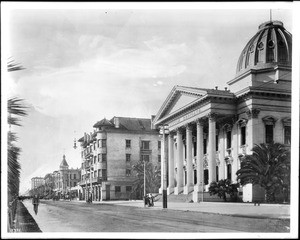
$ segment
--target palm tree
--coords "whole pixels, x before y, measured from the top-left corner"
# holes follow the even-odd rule
[[[155,166],[150,162],[146,162],[146,167],[145,165],[146,173],[146,191],[147,193],[151,193],[158,192],[159,187],[161,182],[161,171],[159,166]],[[144,185],[144,162],[142,161],[138,161],[137,164],[133,165],[132,169],[136,174],[136,179],[133,183],[132,193],[136,196],[137,199],[141,199],[143,195]]]
[[[21,126],[19,116],[27,116],[26,108],[23,102],[23,99],[15,98],[9,98],[8,101],[8,122],[9,126],[8,137],[8,200],[9,202],[13,200],[13,198],[19,194],[19,190],[20,172],[21,167],[19,161],[19,157],[21,149],[14,144],[17,140],[16,134],[11,131],[11,125],[17,126]],[[7,64],[7,72],[17,71],[25,68],[21,65],[14,62],[14,60],[9,60]]]
[[[21,149],[13,144],[17,141],[17,137],[16,134],[11,131],[11,129],[8,132],[8,193],[9,199],[7,200],[11,201],[14,196],[18,195],[19,189],[19,185],[20,171],[21,167],[19,161],[19,157],[21,150]],[[20,126],[19,119],[18,117],[14,117],[15,115],[18,116],[26,116],[27,114],[25,108],[26,110],[26,108],[22,102],[24,100],[16,98],[12,98],[8,100],[8,123],[10,127],[12,126],[10,125]]]
[[[237,171],[237,178],[243,186],[248,183],[257,184],[266,189],[266,198],[267,202],[275,202],[275,194],[281,192],[285,189],[287,189],[289,193],[290,183],[290,151],[283,145],[279,143],[271,143],[269,144],[265,144],[255,145],[253,149],[252,148],[253,154],[251,155],[245,155],[242,159],[241,165],[241,169]]]

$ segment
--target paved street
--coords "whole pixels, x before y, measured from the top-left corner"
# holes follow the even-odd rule
[[[23,201],[24,204],[37,223],[42,232],[288,232],[289,219],[278,219],[262,218],[222,215],[213,213],[182,210],[181,211],[170,209],[163,209],[158,205],[153,208],[143,208],[143,203],[131,201],[124,202],[99,203],[88,204],[84,202],[74,201],[70,202],[66,201],[50,201],[42,200],[37,215],[34,214],[31,201]]]

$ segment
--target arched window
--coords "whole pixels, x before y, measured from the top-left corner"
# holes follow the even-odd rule
[[[291,143],[291,119],[289,118],[284,118],[283,120],[282,118],[283,128],[284,144],[290,145]]]

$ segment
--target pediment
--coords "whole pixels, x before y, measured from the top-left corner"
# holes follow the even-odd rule
[[[208,93],[205,89],[197,88],[185,87],[179,86],[175,86],[172,90],[163,104],[160,109],[154,120],[155,124],[165,117],[179,111],[180,109],[184,109],[186,107],[190,105],[194,102],[198,100]]]
[[[173,113],[182,108],[184,108],[184,107],[198,99],[199,99],[199,97],[192,95],[188,95],[183,93],[179,93],[176,100],[174,100],[174,101],[166,113]]]

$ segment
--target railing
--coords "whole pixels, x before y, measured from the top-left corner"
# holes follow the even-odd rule
[[[87,185],[85,184],[89,185],[91,183],[93,184],[102,183],[102,180],[106,180],[106,177],[105,179],[102,177],[94,177],[92,178],[88,178],[85,180],[80,181],[79,184],[80,185]]]

